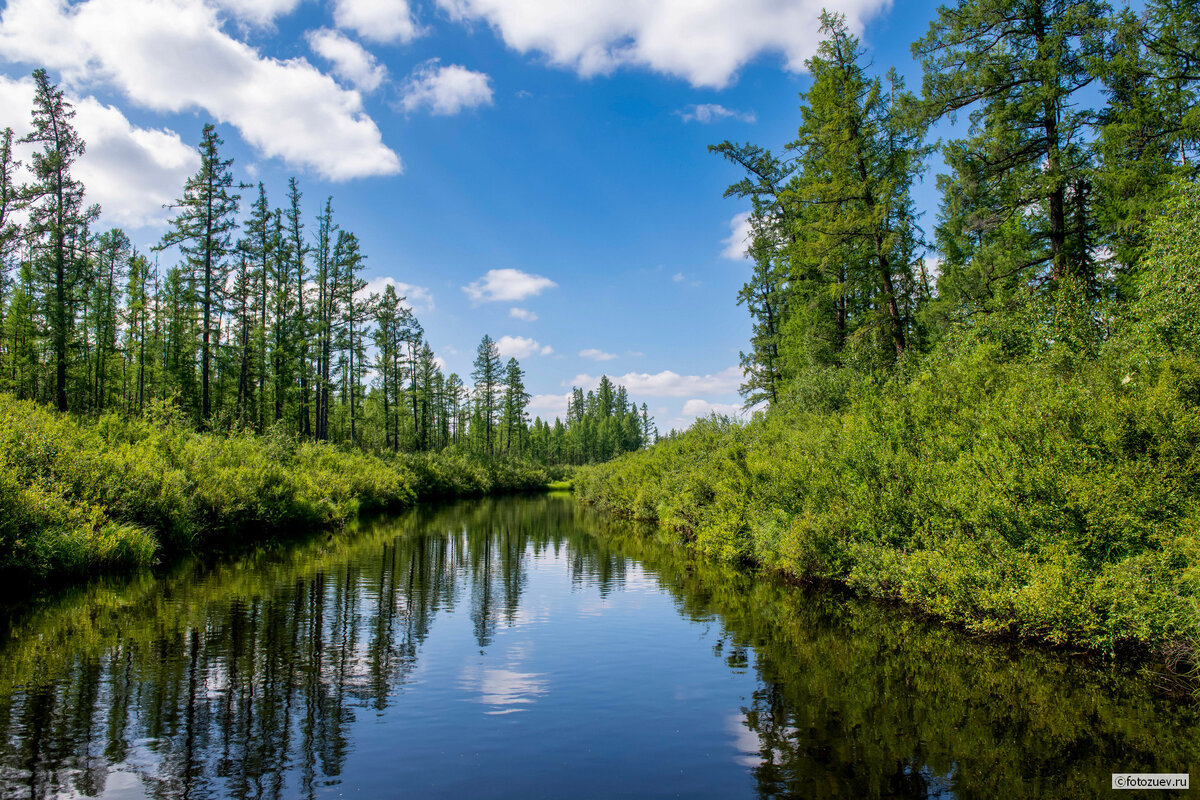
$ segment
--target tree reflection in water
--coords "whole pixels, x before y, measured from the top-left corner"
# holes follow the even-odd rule
[[[768,797],[1093,796],[1107,790],[1110,772],[1183,772],[1200,762],[1200,728],[1192,705],[1156,696],[1137,677],[1098,670],[1062,657],[973,640],[884,606],[800,589],[696,559],[644,529],[597,516],[565,497],[486,500],[418,511],[369,525],[353,536],[277,545],[213,566],[183,564],[166,576],[100,581],[13,617],[0,650],[0,795],[33,799],[121,790],[169,799],[314,797],[345,777],[356,718],[381,713],[402,701],[435,620],[466,603],[472,637],[481,652],[493,647],[498,627],[520,624],[531,571],[543,555],[565,559],[570,583],[615,598],[633,575],[650,575],[673,599],[677,614],[712,627],[713,650],[732,670],[750,670],[756,686],[730,720],[728,763],[748,772],[747,793]],[[539,674],[505,667],[464,672],[460,683],[494,714],[518,710],[547,691]],[[637,681],[637,675],[613,674],[613,681]],[[596,648],[620,647],[620,642],[598,641]]]

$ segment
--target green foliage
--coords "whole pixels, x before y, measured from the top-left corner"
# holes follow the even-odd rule
[[[153,403],[144,419],[131,419],[108,413],[93,422],[55,413],[34,403],[0,395],[0,570],[41,576],[82,574],[149,565],[161,551],[176,552],[220,540],[240,540],[300,528],[341,528],[362,512],[407,507],[420,500],[544,489],[549,480],[546,472],[523,461],[489,461],[458,454],[377,455],[294,439],[279,426],[260,436],[244,432],[225,435],[198,433],[183,422],[183,413],[171,403]]]
[[[755,562],[796,576],[838,580],[864,593],[895,597],[972,629],[1113,651],[1126,645],[1194,648],[1200,628],[1197,558],[1200,543],[1200,359],[1192,353],[1159,353],[1131,374],[1124,338],[1098,345],[1095,358],[1085,358],[1054,338],[1057,318],[1034,305],[1026,314],[954,331],[939,349],[883,382],[855,376],[844,390],[845,402],[811,406],[782,404],[742,426],[710,418],[654,448],[580,471],[576,484],[582,498],[624,515],[659,520],[714,556]]]
[[[1149,348],[1165,348],[1170,351],[1200,357],[1200,183],[1180,182],[1176,194],[1150,226],[1150,243],[1137,282],[1138,298],[1134,305],[1137,322]]]

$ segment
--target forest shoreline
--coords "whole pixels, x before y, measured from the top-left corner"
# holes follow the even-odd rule
[[[278,538],[297,529],[339,531],[363,515],[405,509],[422,502],[548,490],[553,476],[544,468],[513,459],[484,459],[465,453],[373,453],[314,442],[299,442],[284,432],[201,433],[194,430],[169,403],[158,404],[143,418],[129,418],[113,413],[91,418],[59,413],[35,403],[0,394],[0,506],[7,512],[0,522],[0,573],[20,582],[45,581],[59,583],[149,567],[185,554],[236,541],[246,544]]]
[[[574,480],[581,500],[618,516],[656,522],[708,558],[748,565],[804,582],[832,582],[859,595],[891,600],[979,635],[1091,652],[1102,659],[1147,660],[1169,666],[1174,678],[1196,683],[1200,633],[1197,584],[1197,443],[1200,439],[1200,361],[1185,355],[1144,360],[1115,343],[1100,359],[1071,359],[1065,348],[1016,364],[983,341],[911,363],[905,373],[884,382],[858,375],[825,409],[786,403],[743,423],[714,416],[653,448],[581,469]]]

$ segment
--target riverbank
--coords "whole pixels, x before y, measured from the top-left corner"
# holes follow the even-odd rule
[[[1150,652],[1186,671],[1198,652],[1200,541],[1200,361],[1186,354],[1150,359],[1116,345],[1092,359],[1073,358],[1065,345],[1017,359],[978,330],[885,381],[850,377],[825,397],[783,404],[743,425],[713,417],[650,449],[582,470],[574,482],[582,500],[625,517],[657,521],[710,558],[751,563],[801,579],[833,580],[866,595],[893,598],[978,633],[1007,636],[1106,653]]]
[[[484,461],[457,454],[375,454],[296,440],[285,434],[209,434],[193,431],[164,404],[140,420],[109,414],[93,419],[61,415],[34,403],[0,394],[0,573],[21,578],[64,578],[144,567],[168,556],[236,537],[244,541],[269,537],[297,527],[335,529],[354,521],[360,512],[400,509],[420,501],[544,489],[550,480],[544,470],[525,463],[504,460]]]
[[[312,535],[250,549],[228,559],[182,559],[164,570],[76,583],[19,614],[0,615],[0,796],[50,797],[84,785],[96,796],[173,796],[251,798],[265,785],[284,797],[316,795],[334,781],[345,796],[386,796],[384,786],[429,787],[434,797],[570,796],[581,774],[602,776],[588,785],[607,796],[640,796],[646,786],[668,786],[689,797],[1096,797],[1108,790],[1111,771],[1172,772],[1200,762],[1200,706],[1161,693],[1135,671],[964,636],[885,605],[794,586],[693,554],[668,535],[582,507],[567,495],[550,493],[421,506],[368,521],[347,535]],[[512,764],[545,760],[514,787]]]

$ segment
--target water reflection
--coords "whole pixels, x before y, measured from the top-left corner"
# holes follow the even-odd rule
[[[727,779],[701,783],[715,794],[818,797],[1090,797],[1107,791],[1110,772],[1185,772],[1200,764],[1200,728],[1193,707],[1156,696],[1136,677],[1096,671],[1065,658],[981,643],[883,607],[812,593],[702,562],[623,523],[603,519],[561,497],[483,501],[409,513],[346,538],[324,538],[258,552],[215,568],[186,564],[167,577],[100,582],[12,620],[0,653],[0,795],[7,797],[112,796],[274,798],[335,794],[341,781],[363,779],[349,761],[378,736],[367,724],[405,707],[406,695],[426,686],[431,694],[412,723],[443,743],[465,736],[463,706],[508,724],[561,707],[572,709],[572,737],[589,728],[621,759],[642,758],[639,775],[661,775],[664,790],[681,770]],[[730,699],[704,689],[664,699],[697,714],[712,706],[713,740],[695,739],[696,762],[662,763],[626,718],[605,729],[600,708],[654,686],[656,637],[681,625],[694,629],[696,669],[718,667],[741,688]],[[578,652],[553,652],[555,635],[666,593],[666,615],[629,616],[637,625],[586,629],[613,633]],[[470,649],[449,660],[424,651],[437,619],[459,624]],[[542,597],[532,581],[545,567],[581,595],[565,621],[562,598]],[[385,788],[396,760],[372,763]],[[571,659],[600,660],[604,665],[573,668]],[[529,777],[552,787],[559,776],[547,773]],[[559,767],[574,776],[585,758]],[[543,749],[566,746],[543,733]]]

